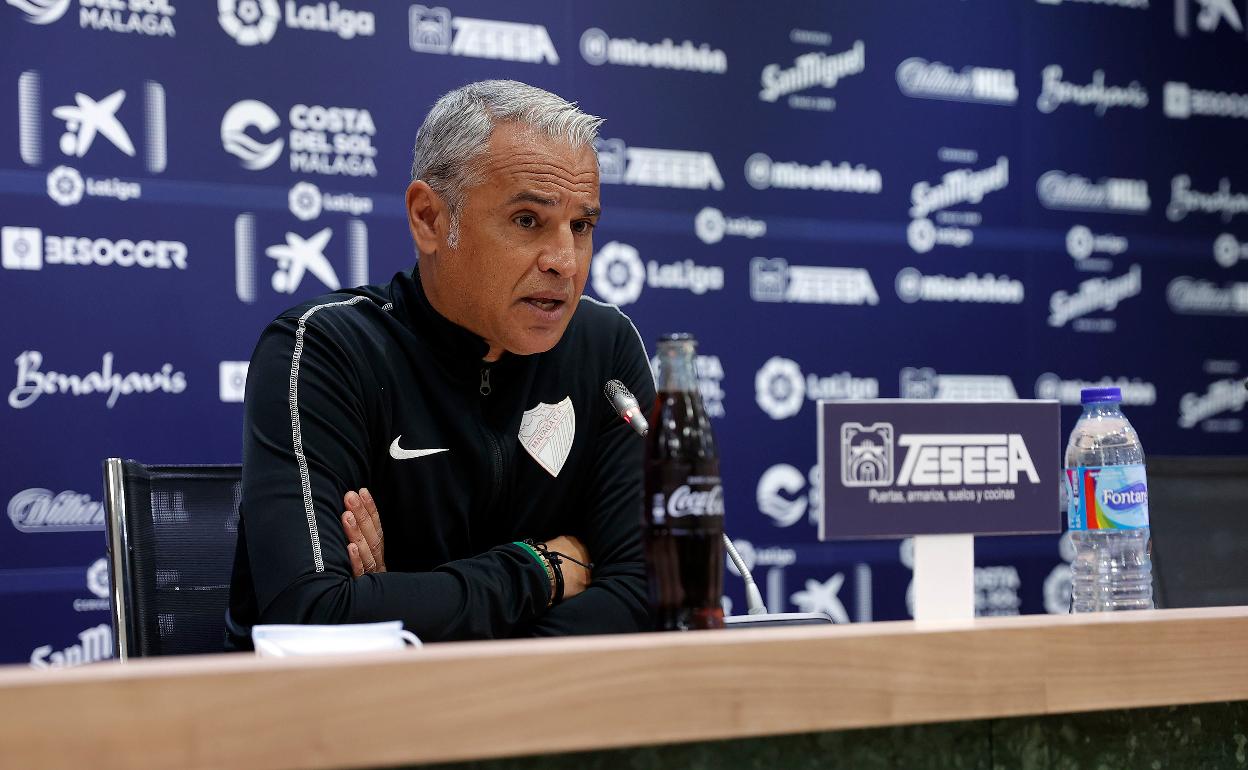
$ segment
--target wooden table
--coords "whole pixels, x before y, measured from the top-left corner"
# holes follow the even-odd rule
[[[50,671],[0,667],[0,765],[7,767],[356,767],[444,761],[908,724],[1248,700],[1248,607],[1074,616],[1031,616],[924,625],[896,622],[824,627],[443,644],[412,651],[341,658],[261,659],[242,654],[143,660]]]

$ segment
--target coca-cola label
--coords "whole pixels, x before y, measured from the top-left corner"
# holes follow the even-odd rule
[[[722,486],[716,478],[713,484],[698,484],[696,488],[688,484],[681,485],[672,491],[666,500],[665,515],[671,518],[715,516],[723,516],[724,511]]]

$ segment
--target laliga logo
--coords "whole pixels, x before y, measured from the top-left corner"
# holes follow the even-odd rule
[[[241,46],[251,46],[267,43],[273,38],[281,17],[281,12],[277,0],[218,0],[218,21],[223,30]]]
[[[605,301],[618,305],[625,305],[636,301],[640,296],[645,280],[645,267],[637,250],[629,245],[613,241],[605,245],[593,259],[591,271],[591,281],[595,292]]]
[[[266,104],[256,100],[241,100],[228,109],[222,119],[220,134],[224,149],[241,160],[244,167],[250,170],[261,170],[272,166],[284,149],[284,139],[278,138],[267,144],[250,137],[245,131],[254,128],[265,134],[280,127],[280,117]]]
[[[46,181],[47,194],[60,206],[69,206],[78,204],[82,199],[85,189],[85,183],[80,173],[74,168],[62,165],[56,167],[49,172]]]
[[[1240,243],[1233,234],[1223,233],[1216,238],[1213,247],[1215,262],[1225,268],[1233,267],[1237,262],[1243,259],[1248,259],[1248,243]]]
[[[7,0],[8,4],[21,11],[26,15],[25,20],[30,23],[38,25],[46,25],[54,22],[62,18],[68,8],[70,0]]]
[[[1030,483],[1039,484],[1039,477],[1021,434],[902,434],[896,437],[895,443],[908,450],[897,474],[896,486],[1017,484],[1021,475],[1025,475]],[[894,484],[894,426],[890,423],[875,423],[869,426],[847,421],[841,425],[841,461],[842,484],[847,487],[884,487]]]
[[[297,182],[288,193],[288,202],[291,213],[302,221],[309,221],[318,218],[322,212],[323,202],[321,192],[317,186],[308,182]]]
[[[755,379],[756,401],[759,407],[774,420],[786,419],[795,415],[800,411],[805,399],[805,381],[798,364],[790,359],[776,356],[768,360],[758,372]]]
[[[724,237],[726,225],[725,218],[720,210],[710,207],[705,207],[695,216],[695,233],[699,239],[708,244],[718,243]]]

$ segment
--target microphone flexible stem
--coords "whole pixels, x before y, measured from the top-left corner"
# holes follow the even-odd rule
[[[723,538],[726,551],[743,578],[746,593],[747,613],[752,615],[765,614],[767,609],[763,601],[759,590],[750,571],[729,537],[724,533]]]

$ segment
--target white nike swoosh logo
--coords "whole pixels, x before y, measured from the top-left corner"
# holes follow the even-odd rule
[[[428,449],[418,449],[410,450],[401,448],[399,444],[402,435],[396,437],[390,446],[389,451],[391,457],[397,460],[413,459],[448,451],[450,451],[446,448]]]

